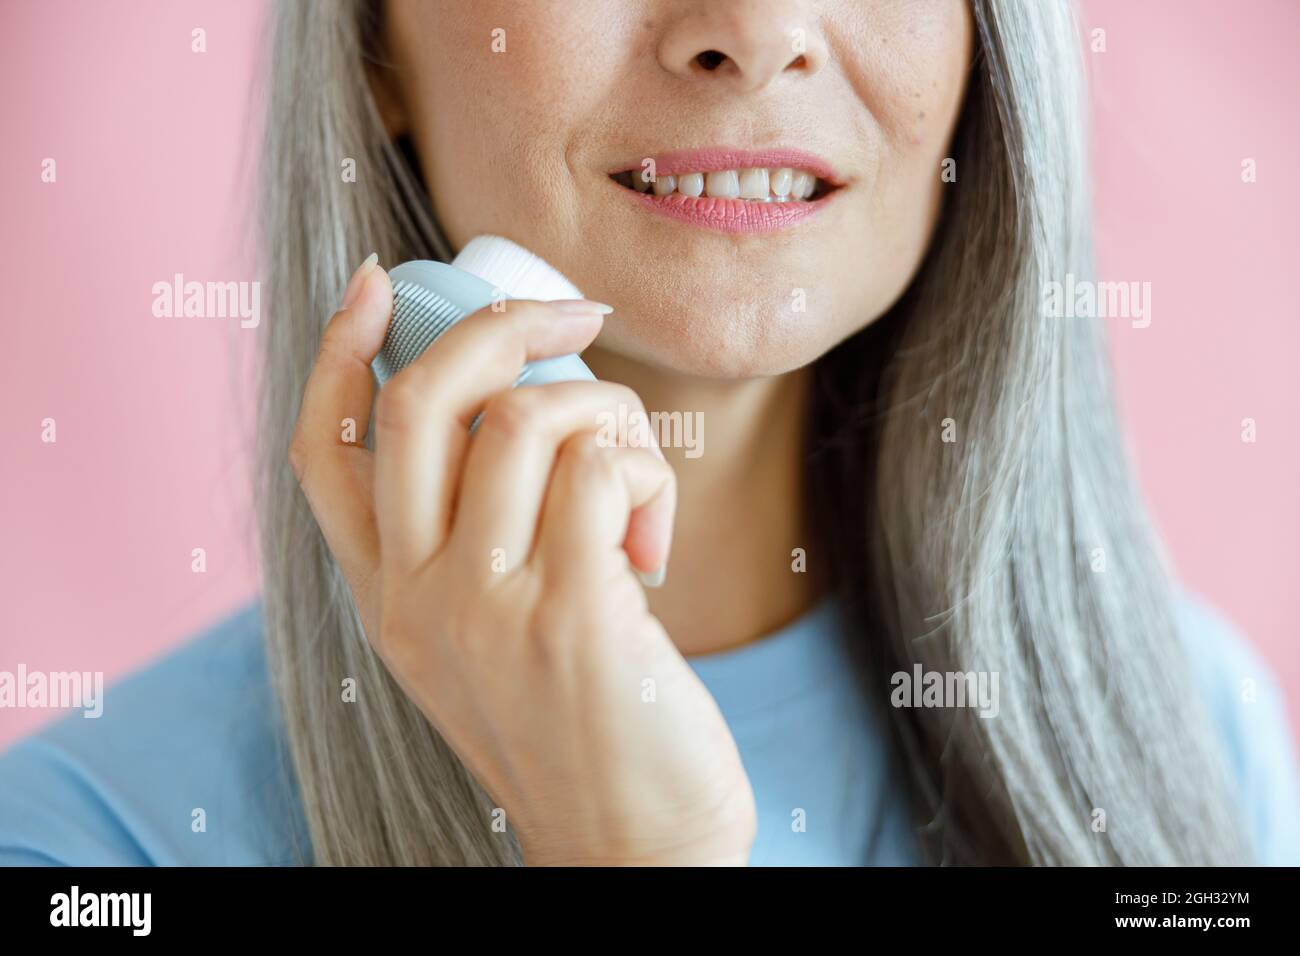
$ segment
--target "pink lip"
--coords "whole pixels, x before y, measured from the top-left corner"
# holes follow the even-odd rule
[[[819,213],[837,193],[833,192],[814,201],[764,202],[706,197],[691,197],[675,194],[661,197],[616,186],[642,207],[678,221],[723,232],[752,234],[776,231],[790,227]],[[830,164],[819,156],[797,149],[780,148],[752,151],[724,148],[696,149],[653,155],[656,175],[674,175],[688,173],[704,173],[733,169],[788,167],[812,173],[833,187],[844,185]],[[643,168],[640,162],[610,170],[611,175]]]
[[[681,222],[728,233],[760,233],[777,231],[791,226],[819,213],[835,194],[833,193],[815,201],[763,202],[707,197],[691,197],[675,194],[661,197],[637,192],[614,184],[621,191],[642,207]]]

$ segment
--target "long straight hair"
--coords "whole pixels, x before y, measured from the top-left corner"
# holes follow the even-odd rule
[[[873,665],[878,698],[888,694],[882,675],[910,669],[998,674],[1001,713],[986,720],[967,708],[894,710],[894,740],[909,773],[922,848],[935,863],[1207,864],[1247,862],[1246,845],[1228,802],[1226,776],[1175,632],[1170,580],[1127,467],[1112,406],[1102,332],[1095,321],[1046,318],[1041,305],[1045,282],[1091,275],[1081,55],[1067,0],[973,0],[978,46],[952,150],[958,172],[928,254],[906,295],[891,312],[817,361],[808,465],[811,515],[834,566],[834,583]],[[449,257],[409,147],[386,136],[364,76],[380,51],[378,5],[367,0],[285,0],[273,8],[261,212],[271,320],[263,325],[258,484],[265,639],[316,864],[505,865],[520,862],[514,836],[494,830],[488,797],[366,646],[352,598],[287,464],[286,451],[322,329],[356,263],[373,249],[387,262]],[[356,702],[341,702],[341,681],[356,680]],[[355,162],[355,182],[339,175],[347,160]]]

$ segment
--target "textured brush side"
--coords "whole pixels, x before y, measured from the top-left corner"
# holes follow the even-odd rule
[[[410,281],[398,281],[393,284],[394,305],[392,318],[382,347],[372,366],[381,385],[417,358],[447,329],[466,315],[465,311],[439,294]]]

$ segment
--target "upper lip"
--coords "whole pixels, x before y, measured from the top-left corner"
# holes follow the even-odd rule
[[[721,146],[647,153],[643,157],[629,161],[609,171],[610,175],[642,169],[645,158],[654,160],[654,175],[674,175],[757,168],[789,168],[809,172],[833,187],[843,186],[843,181],[828,160],[806,150],[790,147],[776,147],[754,150]]]

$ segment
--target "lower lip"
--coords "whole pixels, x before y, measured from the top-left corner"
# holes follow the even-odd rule
[[[679,194],[660,196],[639,192],[614,184],[618,189],[644,208],[680,222],[720,232],[736,234],[756,234],[780,231],[805,221],[820,212],[835,194],[834,192],[813,201],[762,202],[708,197],[690,197]]]

